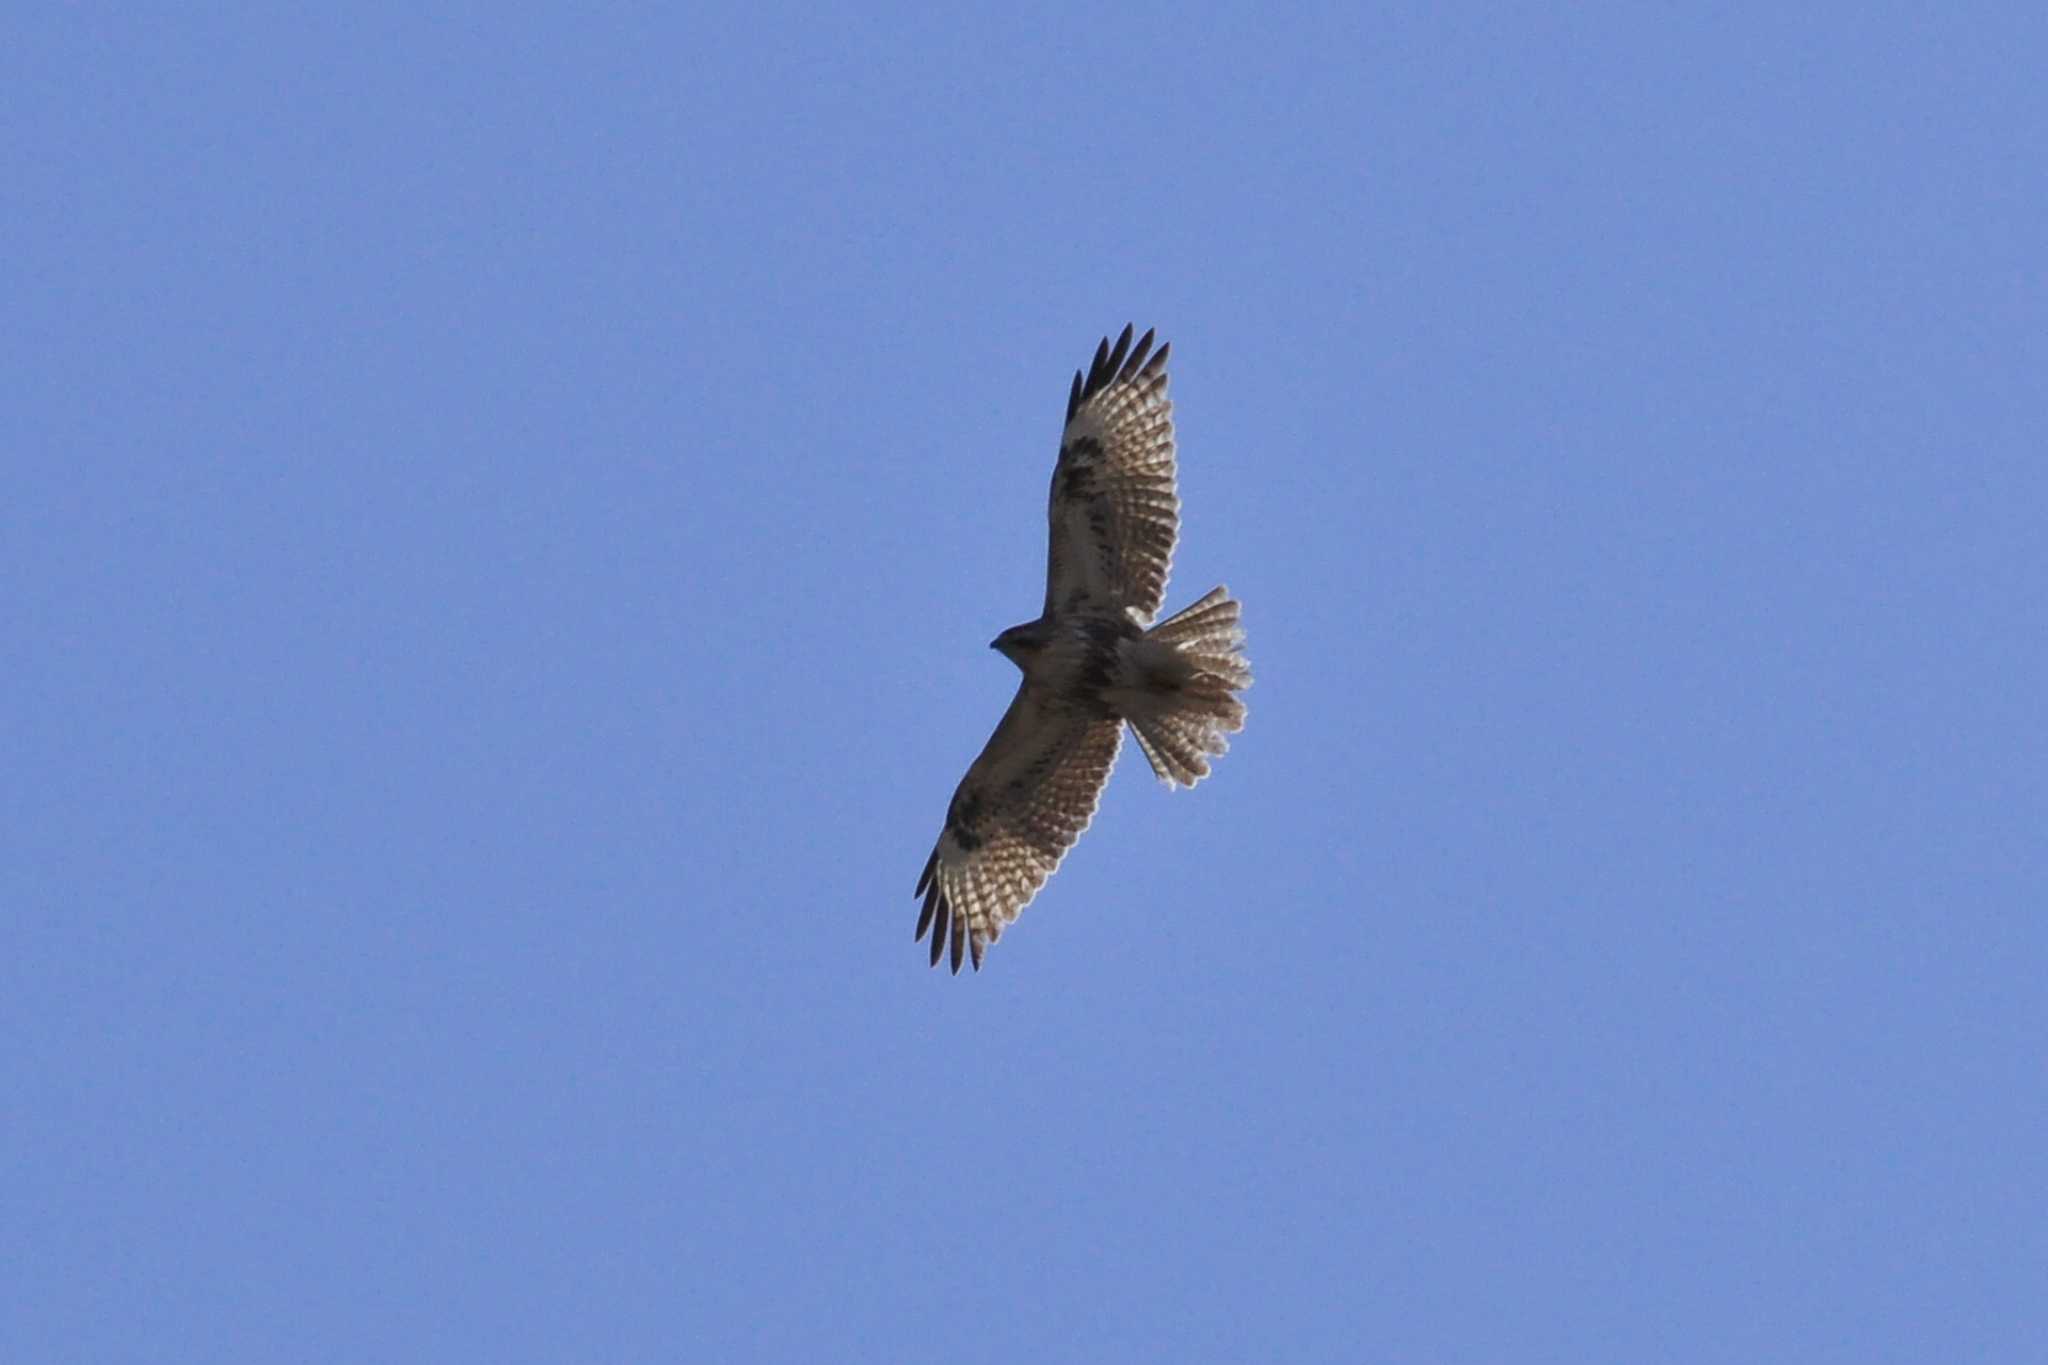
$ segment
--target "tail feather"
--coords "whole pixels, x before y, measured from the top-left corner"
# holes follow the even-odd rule
[[[1218,586],[1196,602],[1150,629],[1147,638],[1177,643],[1215,638],[1222,643],[1241,643],[1245,637],[1241,627],[1241,604],[1229,597],[1227,587]]]
[[[1242,731],[1247,709],[1235,693],[1251,686],[1253,672],[1240,651],[1245,639],[1239,604],[1220,585],[1193,605],[1151,629],[1144,639],[1175,647],[1181,675],[1169,690],[1146,693],[1145,704],[1130,708],[1126,718],[1155,773],[1170,786],[1192,786],[1210,773],[1209,758],[1228,751],[1227,734]]]

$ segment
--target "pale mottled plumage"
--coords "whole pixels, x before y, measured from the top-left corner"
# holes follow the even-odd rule
[[[1050,541],[1047,592],[1042,617],[1006,631],[992,643],[1022,669],[1025,678],[998,727],[956,790],[939,840],[916,886],[923,903],[916,936],[930,934],[933,965],[948,951],[955,973],[969,954],[977,970],[987,949],[1030,901],[1092,819],[1128,722],[1156,774],[1170,786],[1195,784],[1243,724],[1245,709],[1234,693],[1251,685],[1238,604],[1221,587],[1156,627],[1178,531],[1174,433],[1167,391],[1166,345],[1153,352],[1150,330],[1133,346],[1128,326],[1113,347],[1104,338],[1087,373],[1075,375],[1049,501]]]

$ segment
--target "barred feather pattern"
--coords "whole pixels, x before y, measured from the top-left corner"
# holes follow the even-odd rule
[[[1148,638],[1173,644],[1198,667],[1225,680],[1231,688],[1242,689],[1252,686],[1250,663],[1240,653],[1245,640],[1240,603],[1230,597],[1226,586],[1219,586],[1148,633]]]
[[[1119,720],[1066,707],[1027,681],[956,791],[945,826],[914,892],[924,898],[915,938],[931,935],[931,964],[948,955],[955,974],[968,956],[978,971],[986,950],[1029,904],[1091,821],[1122,743]]]
[[[1211,773],[1210,759],[1228,752],[1228,735],[1242,731],[1248,711],[1236,693],[1252,686],[1251,665],[1241,652],[1245,639],[1240,606],[1221,585],[1195,603],[1148,632],[1145,639],[1173,645],[1194,672],[1177,690],[1161,698],[1159,705],[1134,712],[1128,718],[1140,746],[1156,776],[1169,787],[1191,787]]]
[[[1136,612],[1140,624],[1149,625],[1163,602],[1179,527],[1175,440],[1165,364],[1171,345],[1152,350],[1154,333],[1149,330],[1133,344],[1131,327],[1126,327],[1113,347],[1104,338],[1087,373],[1076,372],[1049,499],[1050,545],[1045,615],[1083,610]]]

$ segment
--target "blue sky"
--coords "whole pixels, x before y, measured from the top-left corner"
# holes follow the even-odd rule
[[[2045,752],[2048,26],[2034,7],[1066,8],[971,12],[590,6],[554,12],[368,5],[332,14],[48,7],[7,20],[0,501],[2,1129],[0,1354],[11,1360],[867,1360],[2010,1361],[2048,1356]],[[1128,750],[1090,833],[976,977],[927,970],[910,893],[951,793],[1016,684],[986,641],[1038,609],[1046,485],[1070,371],[1126,320],[1170,338],[1186,512],[1170,606],[1226,581],[1245,603],[1257,681],[1248,730],[1199,791],[1166,794]]]

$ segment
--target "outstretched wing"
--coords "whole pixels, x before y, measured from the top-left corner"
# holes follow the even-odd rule
[[[1104,338],[1086,375],[1075,375],[1050,496],[1050,550],[1045,615],[1089,608],[1112,616],[1132,607],[1149,626],[1163,600],[1179,525],[1174,438],[1165,364],[1170,346],[1151,351],[1154,333],[1150,330],[1132,347],[1132,328],[1127,325],[1114,347]]]
[[[913,893],[924,898],[916,938],[931,934],[931,963],[936,966],[950,941],[951,970],[959,972],[967,948],[978,971],[986,950],[1031,900],[1091,820],[1121,744],[1121,722],[1073,708],[1030,681],[1024,682],[981,754],[968,769],[949,806],[945,827]]]

